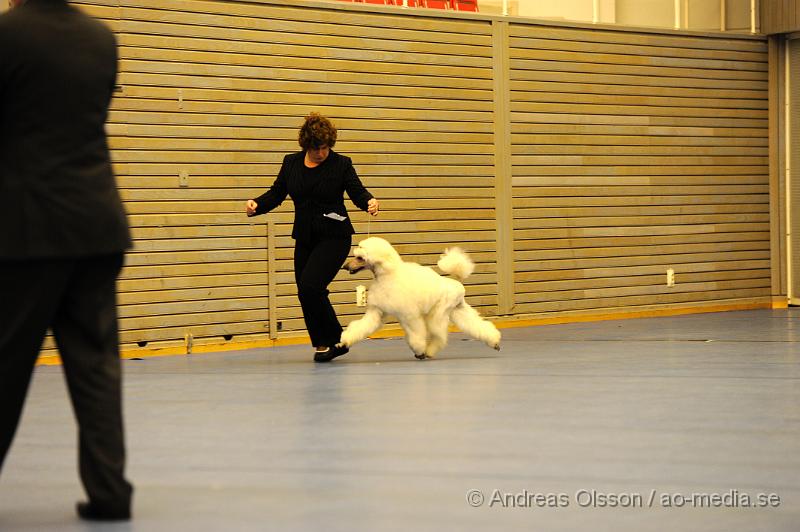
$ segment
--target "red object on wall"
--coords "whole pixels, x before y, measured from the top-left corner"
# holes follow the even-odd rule
[[[434,9],[450,9],[450,0],[420,0],[420,6],[422,7]]]
[[[449,9],[463,11],[478,12],[477,0],[406,0],[406,7],[421,7],[433,9],[440,9],[447,10]],[[403,0],[340,0],[345,2],[364,3],[378,5],[391,5],[403,7]]]
[[[477,0],[451,0],[451,8],[454,10],[470,12],[479,12]]]

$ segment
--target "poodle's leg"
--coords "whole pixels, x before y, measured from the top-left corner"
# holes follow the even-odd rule
[[[482,318],[477,311],[463,300],[453,311],[450,316],[452,320],[459,329],[470,336],[483,342],[494,349],[499,350],[501,335],[495,326],[490,322]]]
[[[427,345],[427,328],[424,320],[421,316],[416,316],[408,318],[398,316],[398,320],[406,335],[406,339],[416,358],[420,359],[424,359],[428,357],[425,350]]]
[[[443,304],[434,308],[426,318],[428,333],[427,344],[425,352],[428,357],[433,358],[447,345],[449,320],[448,315],[448,309]]]
[[[360,341],[365,339],[380,328],[383,322],[383,315],[380,309],[374,306],[368,306],[366,312],[361,318],[350,323],[342,333],[340,343],[345,346],[349,347]]]

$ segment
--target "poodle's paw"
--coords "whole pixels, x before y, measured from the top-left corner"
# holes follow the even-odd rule
[[[502,337],[500,332],[495,328],[492,332],[488,337],[485,343],[490,347],[500,352],[500,346]]]
[[[345,347],[350,348],[355,342],[355,337],[354,339],[350,333],[349,335],[347,330],[342,332],[340,337],[340,341],[337,345],[337,347]]]
[[[424,353],[418,354],[415,353],[414,356],[419,360],[424,360],[428,359],[433,358]]]

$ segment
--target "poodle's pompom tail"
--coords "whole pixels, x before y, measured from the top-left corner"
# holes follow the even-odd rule
[[[462,280],[467,278],[473,273],[475,266],[473,262],[462,249],[458,247],[445,249],[445,253],[441,257],[437,264],[440,270],[448,274],[453,275]]]

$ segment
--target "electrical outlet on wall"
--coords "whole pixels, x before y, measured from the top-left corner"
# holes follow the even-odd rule
[[[367,288],[363,285],[358,285],[356,288],[356,302],[357,306],[361,307],[365,307],[367,304]]]
[[[672,287],[675,286],[675,274],[674,269],[670,268],[668,268],[666,274],[667,272],[667,279],[666,283],[668,287]]]

